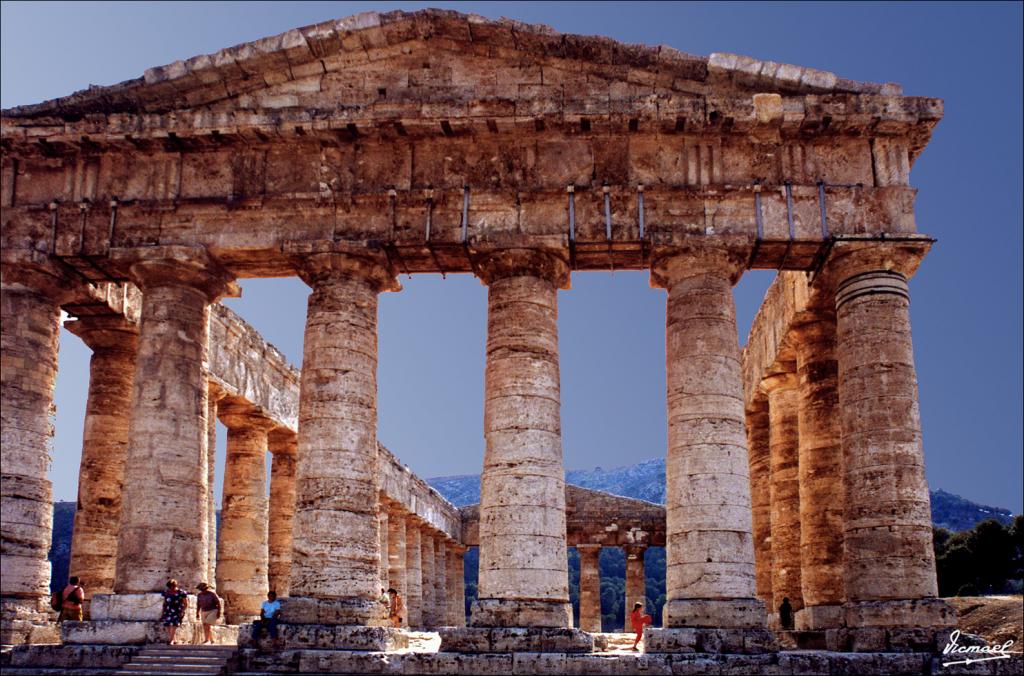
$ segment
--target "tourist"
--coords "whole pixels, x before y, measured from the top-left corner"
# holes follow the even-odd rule
[[[276,641],[278,637],[277,625],[278,621],[277,615],[282,604],[277,599],[276,591],[269,591],[267,595],[267,600],[261,604],[260,619],[254,622],[253,631],[253,638],[258,641],[262,629],[266,628],[270,637]]]
[[[793,610],[788,597],[784,597],[779,609],[779,617],[780,625],[783,630],[792,630],[794,625]]]
[[[212,627],[219,619],[221,612],[221,603],[219,598],[215,592],[205,583],[198,584],[199,593],[197,599],[197,610],[196,617],[203,624],[204,637],[203,644],[209,643],[213,643]]]
[[[58,622],[69,621],[83,621],[83,615],[84,589],[79,583],[79,578],[76,576],[71,576],[68,583],[60,593],[59,601],[60,613],[59,611]]]
[[[176,579],[171,579],[166,583],[166,587],[162,594],[163,604],[161,620],[167,631],[168,644],[174,644],[175,635],[178,628],[181,624],[188,606],[187,592],[179,588]]]
[[[390,606],[390,599],[388,591],[381,587],[381,593],[379,598],[379,602],[387,608],[391,607]]]
[[[393,627],[401,627],[404,615],[405,607],[404,600],[396,589],[390,588],[388,591],[390,601],[388,606],[389,618]]]
[[[643,613],[643,603],[636,602],[630,615],[630,620],[633,630],[636,634],[632,650],[638,652],[638,645],[642,638],[645,626],[651,624],[653,621],[652,617]]]

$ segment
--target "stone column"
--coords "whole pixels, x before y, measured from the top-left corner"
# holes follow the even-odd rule
[[[446,574],[447,594],[449,618],[447,624],[454,627],[464,627],[466,623],[465,594],[464,587],[464,555],[467,548],[460,544],[454,543],[449,545],[446,552]]]
[[[752,524],[755,561],[755,575],[756,597],[770,608],[772,604],[771,514],[769,481],[770,475],[770,427],[767,397],[762,394],[757,396],[746,413],[746,425],[749,454],[749,463],[752,509]]]
[[[569,268],[561,258],[535,250],[507,250],[490,255],[477,266],[488,288],[488,328],[485,405],[486,452],[481,480],[479,600],[474,604],[471,622],[474,626],[569,627],[572,619],[568,596],[564,482],[561,441],[559,365],[557,323],[557,291],[569,284]]]
[[[206,581],[211,585],[216,586],[217,554],[218,541],[217,531],[216,476],[217,426],[217,414],[218,404],[225,394],[219,386],[210,382],[208,390],[207,413],[207,451],[206,455],[207,467],[207,530],[208,548],[207,571]]]
[[[296,514],[294,522],[291,597],[282,607],[283,622],[309,622],[314,618],[337,625],[385,625],[387,611],[380,603],[380,549],[377,484],[378,457],[376,431],[377,305],[380,291],[399,289],[382,256],[313,252],[295,256],[301,277],[313,289],[308,301],[299,407]],[[338,639],[337,647],[346,648],[346,640]]]
[[[412,628],[419,628],[424,625],[422,588],[423,586],[422,571],[420,526],[416,517],[409,515],[406,519],[406,584],[407,588],[406,601],[408,620],[408,626]]]
[[[390,556],[388,546],[388,536],[389,528],[388,521],[389,517],[387,505],[382,494],[380,497],[380,512],[378,516],[378,521],[380,556],[378,564],[380,586],[386,591],[389,587],[389,570]]]
[[[731,287],[742,269],[743,262],[724,250],[706,249],[659,255],[652,269],[652,285],[668,289],[666,342],[669,442],[666,462],[667,592],[664,620],[666,627],[764,628],[764,606],[755,599],[755,586],[748,457],[746,446],[740,356]],[[655,646],[648,640],[647,649],[669,650],[669,646]]]
[[[436,583],[434,545],[434,538],[430,527],[422,526],[420,538],[421,560],[421,619],[423,628],[432,629],[438,625],[438,619],[436,615]]]
[[[799,385],[799,479],[801,579],[804,608],[796,613],[795,621],[797,630],[817,630],[842,627],[843,579],[843,499],[841,431],[838,414],[838,367],[835,357],[835,321],[830,318],[810,321],[793,328]]]
[[[446,537],[442,534],[436,537],[434,545],[435,561],[434,571],[435,579],[434,589],[435,599],[435,617],[437,626],[448,626],[448,612],[447,607],[448,601],[446,551]]]
[[[396,589],[405,600],[407,609],[403,622],[403,626],[408,626],[408,612],[409,598],[406,571],[407,552],[406,547],[406,519],[403,511],[395,505],[390,505],[388,517],[388,576],[389,586]]]
[[[632,610],[634,603],[641,602],[647,611],[648,605],[646,597],[644,557],[647,548],[646,545],[627,545],[623,547],[625,555],[625,605],[626,621],[628,625],[628,615]]]
[[[225,618],[228,624],[240,624],[258,616],[268,588],[268,514],[266,473],[267,437],[274,424],[271,420],[257,414],[246,405],[222,402],[219,408],[219,419],[228,427],[226,460],[221,515],[221,532],[218,549],[217,590],[225,600]]]
[[[602,545],[594,544],[581,544],[576,546],[580,561],[579,618],[579,628],[584,631],[592,633],[597,633],[602,631],[599,557]]]
[[[768,396],[770,423],[770,470],[769,483],[771,514],[772,585],[773,594],[769,615],[777,620],[779,606],[787,597],[794,611],[802,610],[799,480],[798,392],[796,372],[786,371],[769,376],[762,381],[761,388]]]
[[[64,327],[81,338],[92,350],[79,479],[77,508],[75,514],[70,556],[70,575],[78,576],[89,598],[95,593],[109,593],[113,591],[125,463],[129,439],[128,433],[137,346],[138,326],[119,316],[96,315],[65,322]]]
[[[946,626],[955,619],[944,602],[933,600],[937,593],[929,496],[925,473],[909,312],[909,293],[905,275],[916,265],[915,255],[892,244],[862,245],[851,243],[835,249],[829,267],[834,280],[837,321],[836,352],[838,364],[839,404],[844,470],[844,524],[846,624],[853,627],[884,626]]]
[[[207,468],[206,464],[208,387],[204,368],[209,304],[234,286],[228,274],[199,247],[149,247],[144,251],[124,250],[132,275],[143,292],[137,365],[134,383],[129,448],[125,469],[123,504],[114,590],[121,594],[156,592],[162,589],[169,578],[176,578],[183,587],[191,588],[207,574]],[[94,598],[93,619],[98,619]]]
[[[0,284],[0,324],[2,403],[0,410],[0,510],[0,532],[2,571],[0,578],[0,643],[6,644],[57,640],[57,633],[49,622],[48,589],[51,571],[47,555],[51,540],[53,507],[50,482],[47,478],[52,435],[53,391],[56,377],[61,305],[63,281],[59,275],[38,277],[34,271],[4,262]]]
[[[296,481],[296,435],[290,432],[282,433],[275,431],[269,436],[269,446],[272,456],[268,527],[268,579],[269,589],[273,590],[281,597],[287,597],[290,592],[292,546],[292,532],[295,509]]]

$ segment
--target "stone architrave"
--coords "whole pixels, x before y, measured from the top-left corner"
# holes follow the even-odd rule
[[[402,626],[409,626],[408,617],[408,588],[407,581],[406,520],[404,511],[395,505],[389,505],[388,524],[387,532],[388,540],[388,579],[389,587],[397,590],[405,602],[407,610],[402,619]]]
[[[929,494],[925,475],[916,376],[910,327],[907,273],[917,265],[916,257],[884,244],[850,243],[837,247],[829,264],[829,275],[834,282],[836,313],[836,350],[844,479],[845,624],[849,627],[942,627],[956,621],[947,603],[938,600]]]
[[[92,351],[88,394],[84,425],[77,507],[75,514],[70,556],[70,575],[78,576],[88,598],[97,593],[112,593],[117,555],[117,534],[120,521],[124,471],[129,441],[129,426],[137,347],[138,327],[121,316],[96,314],[65,322],[64,327],[81,338]]]
[[[842,605],[845,598],[843,586],[843,470],[840,423],[838,413],[838,365],[835,358],[835,323],[833,318],[811,320],[796,327],[793,331],[799,382],[799,460],[801,580],[804,608],[796,613],[795,624],[797,630],[817,630],[837,628],[843,625]]]
[[[406,585],[407,589],[406,600],[409,628],[419,628],[424,626],[422,589],[423,585],[421,550],[421,530],[418,519],[409,514],[405,520],[406,528]]]
[[[206,340],[209,305],[234,287],[232,279],[201,247],[162,246],[121,252],[143,294],[136,374],[134,382],[129,451],[125,469],[123,502],[114,590],[118,594],[147,593],[161,591],[169,578],[176,578],[184,588],[191,588],[206,577],[208,544],[203,536],[208,530],[206,509],[208,468],[205,463],[208,438],[207,415]]]
[[[646,612],[648,605],[646,597],[646,588],[644,558],[647,547],[646,545],[625,545],[623,549],[625,556],[625,585],[624,589],[625,601],[624,609],[626,614],[625,620],[627,632],[629,622],[628,615],[632,610],[635,603],[642,603]]]
[[[268,502],[266,472],[269,432],[275,425],[273,421],[254,412],[247,406],[221,402],[217,415],[228,429],[217,568],[217,591],[225,600],[225,618],[228,624],[239,624],[257,617],[268,590]]]
[[[294,434],[275,431],[269,435],[269,448],[272,454],[268,526],[268,581],[269,589],[275,591],[279,597],[287,597],[290,592],[292,546],[292,530],[295,508],[296,474],[296,438]]]
[[[332,248],[327,251],[294,252],[300,276],[312,289],[308,302],[299,408],[296,503],[290,597],[282,606],[282,622],[382,626],[388,621],[380,597],[380,546],[377,485],[377,312],[379,292],[400,288],[384,257],[367,252],[350,253]]]
[[[466,623],[465,594],[464,587],[464,555],[467,548],[459,543],[450,543],[446,552],[446,575],[448,618],[446,625],[454,627],[464,627]]]
[[[752,526],[755,561],[755,579],[756,597],[768,607],[772,606],[771,504],[770,499],[770,427],[767,397],[762,394],[755,398],[751,408],[746,411],[747,438],[749,451],[749,463],[752,511]]]
[[[769,614],[776,622],[780,606],[786,598],[795,612],[803,608],[801,577],[800,497],[798,460],[799,456],[798,416],[799,396],[795,371],[786,371],[769,376],[762,381],[761,387],[767,393],[770,419],[770,470],[769,485],[771,513],[772,588],[773,596]]]
[[[476,266],[488,289],[488,331],[485,388],[485,427],[486,449],[481,481],[479,598],[472,610],[471,625],[481,626],[566,627],[572,623],[568,595],[564,475],[561,440],[559,364],[557,324],[557,292],[569,285],[569,268],[560,257],[538,251],[517,249],[493,253]]]
[[[746,652],[771,641],[763,604],[756,599],[749,474],[740,359],[732,287],[744,266],[740,256],[725,249],[705,247],[661,252],[653,259],[651,284],[668,290],[666,329],[668,452],[666,460],[666,604],[663,611],[664,629],[649,629],[645,644],[647,652],[676,652],[681,628],[719,628],[737,637],[737,651]]]
[[[447,607],[448,601],[447,576],[446,553],[446,537],[443,533],[435,537],[434,550],[435,559],[434,572],[435,582],[434,586],[435,618],[436,626],[450,626],[448,622],[448,611]]]
[[[421,559],[421,620],[423,628],[432,629],[438,626],[436,598],[437,585],[435,570],[436,561],[434,552],[435,542],[431,527],[424,525],[421,529],[420,541]]]
[[[579,619],[579,628],[584,631],[592,633],[602,632],[602,623],[600,589],[600,577],[599,560],[601,545],[595,544],[578,544],[576,548],[580,558]]]
[[[0,429],[0,500],[3,573],[0,577],[0,643],[51,642],[58,639],[47,604],[51,570],[47,555],[51,540],[53,507],[51,485],[47,477],[50,460],[54,384],[56,380],[60,323],[60,306],[66,299],[70,281],[59,268],[41,269],[7,263],[5,258],[0,279],[0,339],[2,346]]]

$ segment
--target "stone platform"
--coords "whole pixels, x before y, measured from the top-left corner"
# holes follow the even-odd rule
[[[982,674],[996,676],[1024,673],[1024,657],[1018,654],[1009,659],[946,667],[941,656],[918,653],[840,653],[828,651],[787,651],[758,655],[664,654],[634,653],[619,654],[517,653],[460,654],[456,653],[349,651],[313,649],[266,651],[254,648],[244,648],[239,650],[237,674],[326,673],[368,674],[477,674],[482,676],[512,674],[582,674],[609,675],[632,674],[762,674],[769,676],[796,674],[824,675],[893,674],[929,676],[945,674]],[[109,674],[120,668],[143,649],[139,646],[85,646],[38,645],[9,647],[0,652],[0,668],[7,674]]]
[[[576,654],[594,652],[594,639],[592,635],[575,628],[443,627],[438,630],[441,638],[440,653],[497,653],[520,652]]]
[[[241,625],[238,634],[238,646],[260,649],[266,648],[283,649],[330,649],[338,651],[370,651],[391,652],[408,648],[409,642],[408,637],[402,630],[386,627],[377,627],[323,624],[292,624],[282,623],[277,626],[278,639],[275,645],[265,632],[261,632],[261,637],[253,637],[253,624]]]

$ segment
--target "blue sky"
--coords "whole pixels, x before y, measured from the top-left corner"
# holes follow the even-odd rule
[[[731,52],[830,70],[848,78],[902,83],[907,94],[945,98],[945,117],[913,170],[919,229],[939,240],[912,282],[912,314],[929,485],[1019,512],[1022,508],[1022,110],[1022,4],[838,4],[497,3],[431,3],[463,11],[548,24],[563,32],[606,35],[625,42],[666,44],[691,53]],[[108,85],[141,75],[146,68],[358,11],[421,8],[421,3],[3,3],[0,99],[4,108],[64,95],[92,84]],[[380,439],[422,476],[478,472],[481,466],[486,289],[473,277],[403,279],[404,292],[382,296],[380,316]],[[644,273],[589,273],[575,275],[572,290],[560,294],[564,450],[567,468],[624,465],[665,454],[666,442],[664,387],[664,292],[650,289]],[[56,499],[75,499],[89,352],[75,336],[62,333],[54,460],[52,474]],[[299,364],[307,288],[297,280],[244,280],[244,297],[228,303]],[[772,274],[750,272],[736,288],[741,343]]]

